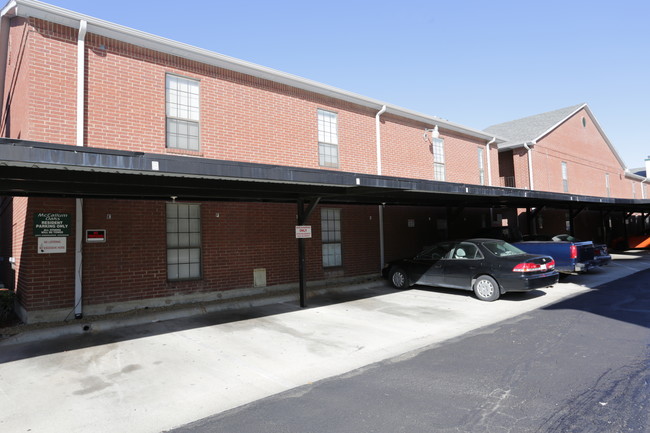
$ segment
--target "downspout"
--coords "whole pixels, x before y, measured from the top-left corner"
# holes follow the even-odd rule
[[[376,143],[377,165],[377,174],[381,176],[382,174],[381,151],[381,141],[380,120],[380,116],[385,113],[387,109],[386,105],[383,105],[379,112],[375,115],[376,133]]]
[[[489,186],[493,186],[492,178],[491,165],[490,146],[496,141],[496,137],[494,137],[486,144],[487,154],[487,158],[488,178],[488,184]]]
[[[87,22],[81,19],[79,28],[77,50],[77,103],[76,146],[84,146],[84,125],[85,121],[84,117],[85,105],[85,38],[87,30]],[[75,318],[80,319],[83,315],[82,296],[83,292],[82,281],[82,267],[83,257],[82,253],[83,227],[83,199],[77,197],[76,204],[75,240]]]
[[[382,174],[381,151],[381,143],[380,116],[387,111],[387,108],[385,104],[375,116],[376,130],[376,143],[377,165],[377,173],[380,177]],[[383,269],[385,261],[384,232],[384,204],[378,206],[379,227],[380,255],[380,270]]]
[[[494,137],[486,144],[487,153],[487,157],[488,179],[488,184],[489,186],[493,186],[492,178],[490,148],[491,144],[492,144],[496,141],[496,137]],[[492,227],[494,220],[494,208],[490,206],[490,227]]]
[[[534,141],[532,141],[528,143],[524,143],[524,147],[527,151],[528,155],[528,159],[529,179],[529,188],[530,190],[534,190],[534,179],[532,165],[532,147],[537,143]],[[531,146],[528,145],[530,144]]]

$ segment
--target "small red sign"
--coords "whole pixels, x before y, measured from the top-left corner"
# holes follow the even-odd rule
[[[100,229],[96,230],[86,230],[86,242],[91,243],[105,242],[106,240],[106,230],[104,229]]]

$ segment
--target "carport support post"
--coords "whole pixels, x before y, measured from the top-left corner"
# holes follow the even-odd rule
[[[306,281],[305,238],[299,238],[298,241],[299,263],[299,281],[300,307],[302,308],[306,307]],[[305,210],[304,206],[304,200],[300,199],[297,201],[298,211],[298,225],[304,225],[320,200],[318,196]]]

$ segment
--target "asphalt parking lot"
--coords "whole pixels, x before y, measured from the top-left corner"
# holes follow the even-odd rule
[[[385,281],[378,281],[309,300],[309,309],[299,309],[296,300],[238,310],[212,312],[167,320],[163,317],[149,316],[136,323],[104,323],[85,332],[71,332],[70,328],[26,333],[0,341],[0,431],[61,432],[159,432],[309,383],[345,373],[390,358],[411,356],[421,350],[491,324],[514,317],[590,290],[598,285],[650,268],[650,255],[646,251],[614,255],[612,264],[584,275],[569,276],[553,287],[527,293],[510,293],[493,303],[480,302],[469,292],[419,287],[404,291],[394,291]]]

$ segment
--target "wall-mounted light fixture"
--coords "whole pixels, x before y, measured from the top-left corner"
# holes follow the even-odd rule
[[[426,128],[424,129],[423,140],[426,141],[431,142],[434,140],[439,138],[441,136],[440,135],[437,124],[432,129]],[[430,139],[429,137],[427,134],[430,134]]]

